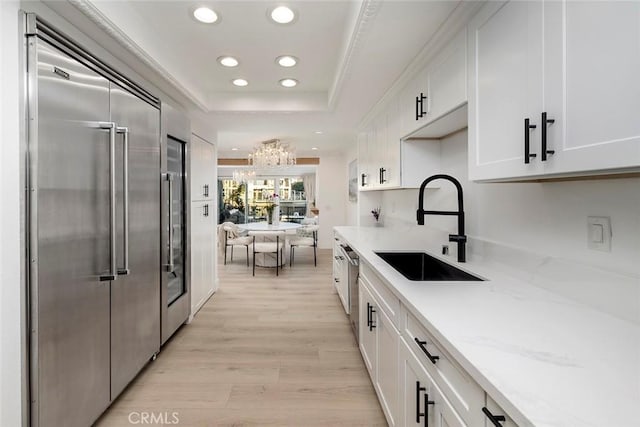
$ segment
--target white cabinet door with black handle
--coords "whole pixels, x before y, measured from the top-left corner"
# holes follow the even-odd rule
[[[403,339],[400,339],[399,351],[400,359],[400,380],[401,386],[400,425],[411,427],[475,427],[465,423],[456,412],[411,350]]]

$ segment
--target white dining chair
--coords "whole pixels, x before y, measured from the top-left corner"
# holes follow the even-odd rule
[[[314,255],[314,266],[317,266],[317,234],[319,227],[318,225],[307,225],[296,229],[296,236],[289,238],[290,252],[290,268],[293,264],[295,254],[294,249],[304,247],[312,247]]]
[[[240,229],[236,224],[229,222],[222,224],[222,226],[224,233],[224,263],[226,266],[227,260],[227,248],[231,246],[231,261],[233,261],[233,252],[234,246],[246,246],[246,262],[249,267],[249,246],[253,241],[250,236],[241,236],[242,231]]]
[[[250,231],[249,234],[252,238],[253,252],[253,276],[255,276],[256,260],[256,254],[269,254],[276,253],[276,276],[280,275],[279,274],[280,265],[283,259],[283,252],[285,241],[285,231]],[[256,242],[256,237],[262,237],[263,241]]]

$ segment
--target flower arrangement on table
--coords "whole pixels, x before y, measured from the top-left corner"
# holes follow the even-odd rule
[[[381,208],[379,207],[378,207],[371,210],[371,214],[372,214],[376,222],[375,224],[377,225],[381,224],[379,222],[381,212]]]
[[[273,220],[273,213],[276,207],[279,206],[278,203],[279,195],[275,193],[273,193],[266,196],[266,198],[267,202],[263,209],[267,212],[266,213],[268,224],[272,224]]]

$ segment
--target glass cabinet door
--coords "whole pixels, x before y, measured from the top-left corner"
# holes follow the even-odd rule
[[[170,235],[172,238],[169,244],[172,248],[172,269],[166,273],[168,276],[167,296],[168,300],[166,304],[170,305],[182,295],[186,292],[185,275],[185,265],[186,219],[186,202],[185,198],[186,192],[186,179],[185,181],[186,158],[185,154],[186,144],[169,136],[167,139],[167,171],[172,177],[171,184],[171,196],[168,200],[171,219],[169,223],[172,228]]]

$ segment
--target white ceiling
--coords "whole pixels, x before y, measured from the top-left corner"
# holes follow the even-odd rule
[[[296,146],[299,155],[318,155],[324,152],[342,151],[350,144],[354,144],[357,127],[364,116],[384,94],[429,41],[458,5],[460,1],[400,0],[266,1],[134,1],[70,0],[101,27],[123,36],[127,47],[148,63],[191,102],[184,106],[215,127],[221,156],[243,157],[250,148],[262,140],[277,138]],[[291,24],[277,25],[268,18],[268,10],[283,3],[297,12],[297,19]],[[204,25],[192,19],[192,10],[201,5],[209,6],[219,14],[219,22]],[[275,58],[286,53],[300,58],[297,66],[286,70],[275,63]],[[217,63],[217,57],[231,54],[241,62],[237,68],[224,68]],[[290,76],[301,82],[296,88],[280,88],[278,80]],[[231,80],[239,77],[247,79],[250,85],[241,89],[232,85]],[[316,130],[324,131],[322,135],[314,134]],[[235,146],[239,151],[228,151]]]

